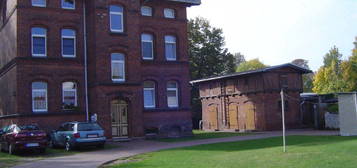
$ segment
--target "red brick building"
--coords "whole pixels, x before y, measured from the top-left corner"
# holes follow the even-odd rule
[[[200,0],[51,0],[0,0],[0,127],[12,123],[37,123],[46,130],[54,129],[64,122],[69,121],[84,121],[96,114],[97,120],[105,129],[108,137],[142,137],[147,132],[157,130],[163,135],[190,133],[192,128],[190,106],[190,94],[187,43],[187,27],[186,8],[191,6],[200,4]]]
[[[285,105],[286,125],[290,128],[297,128],[301,126],[300,108],[299,104],[300,94],[303,90],[302,84],[302,74],[312,72],[309,70],[304,69],[292,64],[282,64],[284,65],[274,66],[257,70],[237,73],[228,75],[193,81],[191,83],[199,85],[200,93],[200,97],[202,101],[202,118],[204,130],[222,130],[245,131],[252,131],[257,130],[261,131],[270,130],[276,130],[281,128],[281,99],[280,92],[283,87],[286,95]]]

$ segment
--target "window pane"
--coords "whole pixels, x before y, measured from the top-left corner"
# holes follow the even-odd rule
[[[154,90],[144,90],[144,106],[147,107],[153,107],[155,106],[154,99],[155,99]]]
[[[45,55],[46,53],[46,39],[43,37],[33,37],[33,54],[38,54]]]
[[[165,36],[165,42],[168,43],[176,43],[176,37],[172,36]]]
[[[45,36],[46,34],[46,29],[37,27],[31,29],[32,35],[40,35]]]
[[[121,31],[123,30],[122,19],[122,15],[115,14],[111,14],[111,30],[117,31]]]
[[[63,85],[63,90],[74,89],[78,88],[76,87],[76,83],[72,82],[64,82]]]
[[[75,37],[75,31],[71,29],[63,29],[62,32],[62,36],[64,36]]]
[[[142,54],[143,58],[150,59],[154,58],[153,57],[153,46],[152,42],[142,42]]]
[[[165,53],[167,60],[176,60],[176,45],[171,43],[166,43],[165,48]]]
[[[32,98],[33,110],[36,111],[46,111],[47,109],[47,83],[43,82],[33,82],[32,85]]]
[[[111,54],[111,59],[113,60],[120,61],[124,61],[124,54],[118,53],[115,53]]]
[[[124,63],[119,63],[113,62],[112,65],[112,79],[115,80],[124,80]]]
[[[164,10],[164,14],[165,18],[175,18],[175,11],[172,9],[165,8]]]
[[[32,85],[32,89],[47,89],[47,83],[43,82],[33,82]]]
[[[123,7],[114,5],[111,5],[110,8],[110,12],[114,12],[123,13]]]
[[[143,6],[142,8],[141,6],[141,14],[144,16],[152,16],[152,8],[147,6]]]
[[[32,0],[32,6],[42,7],[46,7],[46,0]]]
[[[167,92],[167,96],[168,106],[171,107],[176,107],[178,106],[177,101],[178,103],[177,98],[176,91],[172,91],[168,90]]]
[[[62,42],[63,44],[63,55],[75,55],[75,43],[74,39],[68,39],[64,38]]]
[[[168,81],[167,88],[176,89],[177,87],[177,83],[175,82],[169,82]]]
[[[144,82],[144,88],[155,88],[155,83],[151,81],[148,81]]]
[[[62,8],[70,9],[74,9],[75,7],[75,0],[62,0]]]

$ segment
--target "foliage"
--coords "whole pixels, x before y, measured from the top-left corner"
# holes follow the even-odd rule
[[[235,63],[236,66],[238,66],[242,63],[246,62],[245,56],[242,54],[238,52],[239,53],[235,53],[234,56],[236,62]]]
[[[337,114],[339,111],[339,109],[338,104],[329,104],[327,107],[327,111],[331,113]]]
[[[355,137],[325,136],[287,136],[287,153],[282,153],[282,142],[281,137],[277,137],[264,139],[243,141],[220,143],[181,148],[160,151],[136,156],[128,162],[122,164],[111,166],[117,168],[183,168],[235,168],[239,167],[246,168],[331,168],[352,168],[356,167],[357,163],[355,146],[357,145],[357,141]]]
[[[254,70],[264,68],[268,66],[259,61],[259,59],[252,59],[254,60],[247,61],[242,63],[238,66],[236,71],[239,72]]]
[[[303,91],[306,92],[312,92],[313,84],[313,82],[314,74],[312,73],[308,74],[304,74],[302,77],[303,81]],[[292,64],[299,66],[306,69],[310,69],[309,64],[308,66],[308,61],[303,59],[296,59],[292,61]]]
[[[334,62],[336,63],[335,66],[339,66],[341,62],[342,54],[339,53],[339,49],[335,46],[324,56],[324,67],[329,67]]]
[[[354,43],[355,47],[352,52],[352,56],[346,61],[343,61],[341,65],[343,73],[342,75],[345,82],[346,87],[346,91],[350,92],[353,91],[357,91],[357,37],[356,40]]]
[[[218,75],[235,72],[236,64],[235,66],[236,61],[234,55],[228,52],[228,49],[224,47],[225,41],[222,29],[213,27],[210,24],[208,20],[200,17],[189,20],[188,25],[189,56],[191,79],[194,80],[208,77]],[[194,126],[197,127],[199,121],[201,117],[201,102],[199,99],[199,94],[198,87],[194,86],[191,91],[191,105],[193,113]]]

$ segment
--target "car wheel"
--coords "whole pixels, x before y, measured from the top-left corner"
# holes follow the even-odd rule
[[[16,154],[15,153],[15,149],[14,144],[10,144],[8,148],[8,151],[10,155]]]
[[[72,146],[69,141],[66,141],[65,146],[65,150],[68,151],[72,150]]]

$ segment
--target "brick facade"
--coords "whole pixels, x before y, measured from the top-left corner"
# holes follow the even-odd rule
[[[290,64],[283,65],[250,72],[245,72],[219,77],[194,81],[192,83],[199,85],[202,104],[202,118],[204,130],[225,130],[248,131],[257,131],[276,130],[281,129],[281,101],[280,92],[283,84],[285,88],[286,98],[286,124],[288,128],[299,128],[301,125],[299,100],[302,89],[302,79],[301,74],[310,72]]]
[[[31,6],[31,0],[8,0],[5,8],[6,0],[0,0],[1,13],[0,36],[0,127],[9,123],[37,123],[43,128],[49,131],[59,126],[59,124],[68,121],[86,121],[84,49],[84,20],[86,20],[88,69],[89,113],[98,115],[98,122],[106,131],[106,136],[111,137],[111,114],[110,103],[114,100],[118,99],[126,101],[128,105],[129,129],[129,137],[141,137],[145,135],[145,129],[154,127],[160,130],[162,134],[167,134],[173,128],[179,127],[182,133],[190,133],[192,128],[190,106],[190,94],[187,43],[187,27],[186,10],[191,4],[164,0],[152,1],[138,0],[134,1],[120,0],[75,0],[75,10],[61,9],[61,1],[52,1],[48,0],[45,8]],[[31,84],[35,81],[45,81],[48,85],[48,112],[40,114],[32,113],[32,97]],[[31,27],[39,26],[47,29],[47,58],[33,58],[31,52]],[[77,84],[78,109],[70,111],[62,111],[62,82],[72,81]],[[64,27],[76,30],[76,58],[62,58],[61,53],[61,31]],[[125,54],[125,82],[116,83],[111,80],[111,53],[117,52]],[[109,5],[121,5],[124,9],[124,33],[114,33],[110,31],[109,14]],[[148,110],[143,107],[143,83],[146,79],[156,82],[156,108]],[[141,33],[151,33],[154,37],[154,60],[144,61],[141,56]],[[167,108],[166,83],[169,81],[177,81],[179,86],[179,108]],[[174,35],[177,39],[177,61],[165,61],[164,35]],[[140,9],[142,5],[149,6],[153,8],[153,16],[141,16]],[[175,10],[176,18],[171,19],[164,18],[163,13],[164,8],[171,8]],[[86,8],[86,16],[83,15],[84,3]]]

